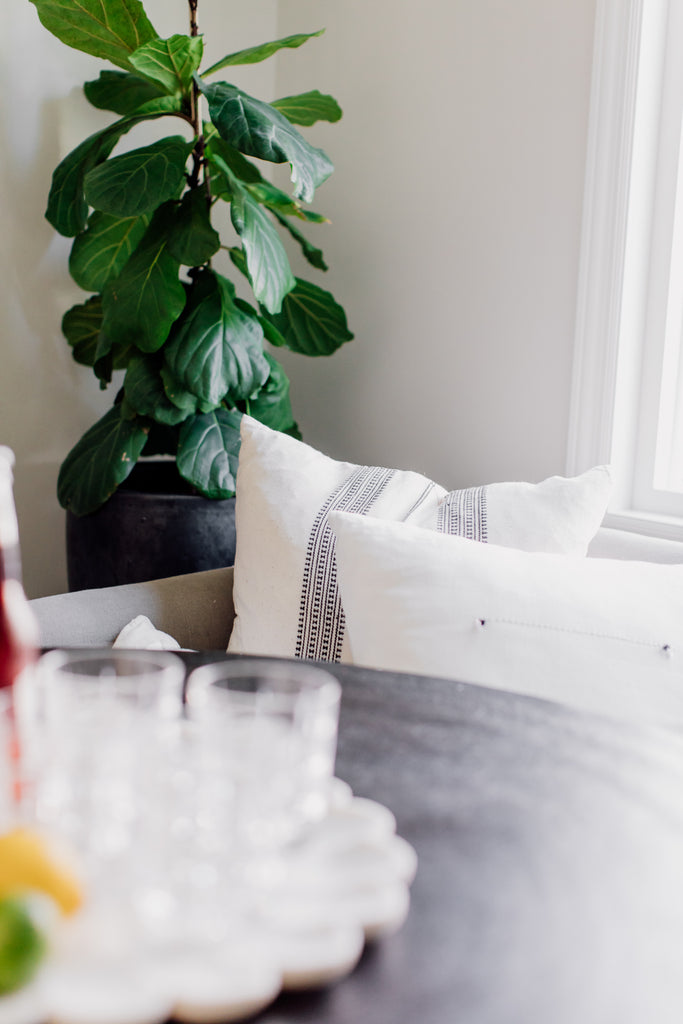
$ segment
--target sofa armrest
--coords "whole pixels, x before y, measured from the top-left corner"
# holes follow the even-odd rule
[[[69,593],[34,599],[30,603],[38,619],[41,647],[90,647],[111,645],[123,626],[139,614],[147,615],[155,627],[173,636],[182,647],[200,650],[226,650],[235,614],[232,599],[233,569],[228,567],[140,583]]]

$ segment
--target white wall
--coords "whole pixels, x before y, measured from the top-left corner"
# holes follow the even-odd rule
[[[286,360],[294,375],[294,404],[306,436],[346,459],[420,469],[451,487],[513,477],[537,479],[564,471],[595,0],[371,0],[291,0],[280,5],[280,34],[326,26],[326,35],[278,61],[278,84],[281,96],[316,87],[337,96],[345,112],[340,124],[316,126],[309,136],[329,151],[337,170],[317,195],[315,205],[331,215],[333,226],[321,232],[331,267],[328,287],[344,303],[357,339],[329,361]]]
[[[233,72],[231,79],[266,99],[315,88],[336,94],[346,113],[339,125],[317,125],[308,136],[328,150],[338,168],[315,202],[334,222],[316,233],[333,269],[316,279],[344,304],[357,339],[330,360],[287,357],[297,416],[308,440],[346,459],[417,468],[452,487],[511,477],[538,479],[564,467],[595,0],[421,0],[284,0],[200,1],[200,19],[210,39],[211,58],[258,41],[326,26],[326,35],[265,64]],[[54,494],[58,464],[83,431],[110,403],[86,369],[74,365],[58,328],[63,311],[84,296],[66,274],[67,241],[56,237],[42,217],[52,170],[63,154],[103,121],[78,94],[81,82],[97,73],[99,63],[60,44],[40,26],[32,4],[18,3],[13,13],[13,31],[0,35],[0,217],[0,440],[18,453],[17,490],[26,586],[31,597],[64,589],[63,516]],[[152,20],[162,34],[184,30],[186,0],[145,0]]]

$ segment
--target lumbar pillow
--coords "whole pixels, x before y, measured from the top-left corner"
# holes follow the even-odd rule
[[[370,667],[441,676],[563,702],[580,708],[648,723],[683,726],[683,566],[533,553],[486,545],[409,526],[335,512],[329,518],[337,538],[338,575],[353,661]]]
[[[462,535],[501,545],[584,554],[604,515],[611,490],[610,472],[602,466],[573,479],[554,477],[539,484],[505,483],[449,492],[418,473],[337,462],[306,445],[244,415],[236,491],[237,546],[234,577],[235,622],[228,651],[331,660],[349,660],[342,607],[336,582],[335,539],[326,519],[330,511],[338,509],[390,520],[405,521],[436,531]]]

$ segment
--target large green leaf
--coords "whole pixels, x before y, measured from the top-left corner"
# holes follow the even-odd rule
[[[285,249],[269,216],[259,204],[239,185],[234,191],[231,206],[231,219],[236,231],[240,235],[246,257],[249,276],[254,294],[259,302],[271,313],[280,312],[285,295],[294,288],[296,282],[291,270]]]
[[[103,328],[100,332],[97,341],[96,359],[94,365],[97,376],[104,376],[98,372],[98,366],[107,367],[108,371],[107,381],[111,380],[111,369],[125,369],[133,355],[139,354],[139,348],[128,342],[114,341],[104,330],[105,321],[103,316]]]
[[[97,79],[84,83],[83,89],[87,99],[95,108],[113,111],[120,115],[129,115],[142,105],[148,102],[165,96],[165,91],[161,86],[128,72],[103,70]]]
[[[104,321],[103,330],[115,343],[136,345],[142,351],[149,352],[157,350],[167,338],[171,327],[182,311],[186,300],[185,290],[179,279],[179,263],[167,252],[167,231],[172,212],[168,203],[156,213],[145,235],[117,278],[108,283],[103,294]]]
[[[191,85],[193,73],[198,69],[203,53],[203,41],[201,36],[174,35],[166,40],[154,39],[144,44],[131,55],[130,62],[137,72],[160,83],[169,93],[180,90],[187,91]]]
[[[263,388],[253,397],[249,399],[247,406],[249,414],[274,430],[283,431],[291,430],[295,425],[289,395],[290,385],[289,380],[282,366],[269,353],[265,353],[270,366],[270,374]]]
[[[88,205],[82,192],[85,175],[108,156],[120,137],[140,122],[163,116],[159,111],[127,117],[90,136],[62,160],[54,172],[45,216],[56,230],[68,237],[76,235],[85,229],[88,215]]]
[[[147,16],[140,0],[30,0],[35,4],[40,20],[45,28],[67,45],[97,57],[106,59],[125,69],[130,69],[129,56],[145,43],[158,36]]]
[[[92,512],[105,502],[129,474],[143,449],[149,429],[149,422],[141,418],[127,419],[122,416],[120,405],[115,405],[92,427],[84,435],[67,456],[61,467],[58,480],[58,498],[61,505],[79,516]]]
[[[244,154],[275,163],[289,162],[292,170],[291,179],[295,186],[295,196],[306,202],[311,202],[316,188],[324,182],[333,171],[333,165],[323,151],[310,145],[284,116],[268,104],[258,100],[226,82],[208,85],[197,78],[198,84],[207,98],[213,123],[224,140]]]
[[[100,381],[100,386],[103,390],[111,382],[113,371],[126,369],[131,357],[139,351],[130,344],[115,342],[101,329],[96,339],[95,359],[92,364],[94,372]]]
[[[184,315],[177,323],[165,348],[165,358],[170,371],[180,384],[207,403],[217,405],[229,394],[234,400],[248,397],[260,388],[268,377],[269,367],[263,352],[263,331],[258,321],[238,309],[233,298],[231,285],[219,275],[206,270],[193,289]]]
[[[212,183],[213,181],[213,173],[217,172],[226,177],[226,183],[229,175],[233,175],[245,183],[258,183],[264,180],[258,168],[244,157],[241,153],[218,136],[215,133],[206,147],[206,155],[212,170]]]
[[[119,274],[144,234],[149,222],[147,216],[131,217],[122,219],[96,211],[90,216],[86,231],[77,236],[72,247],[69,262],[69,270],[76,283],[86,290],[101,291],[108,281]]]
[[[138,116],[142,119],[150,119],[153,117],[175,114],[179,114],[186,118],[189,117],[189,102],[180,94],[176,94],[172,95],[162,94],[148,100],[136,108],[131,112],[131,116]]]
[[[121,135],[128,131],[136,122],[132,119],[125,119],[108,128],[94,134],[86,139],[60,162],[54,172],[45,216],[57,231],[68,237],[76,235],[85,229],[88,215],[88,205],[83,195],[83,180],[87,172],[101,160],[106,159]]]
[[[107,160],[87,172],[84,178],[84,194],[87,202],[100,211],[121,217],[137,216],[151,212],[167,200],[177,195],[184,178],[186,162],[193,146],[180,136],[171,136],[155,143]]]
[[[177,455],[177,466],[181,475],[206,497],[213,499],[225,499],[234,495],[240,444],[240,431],[241,413],[221,408],[207,414],[194,416],[187,419],[180,428]]]
[[[71,347],[74,360],[83,365],[94,366],[97,354],[98,340],[102,325],[102,300],[100,295],[94,295],[84,303],[73,306],[64,315],[62,322],[62,331],[67,341]]]
[[[197,396],[188,391],[173,375],[165,362],[162,365],[160,372],[166,396],[178,409],[182,410],[185,418],[191,413],[212,411],[206,408],[199,409],[200,401]]]
[[[270,183],[265,181],[260,181],[252,184],[247,184],[247,190],[256,201],[266,206],[271,210],[287,216],[295,216],[306,221],[318,223],[329,223],[328,219],[322,215],[304,208],[286,193]]]
[[[181,423],[188,416],[188,411],[184,411],[167,396],[161,376],[161,361],[158,357],[137,355],[131,359],[124,381],[124,387],[126,399],[137,413],[151,418],[159,423],[171,426]]]
[[[342,111],[338,103],[332,96],[320,93],[317,89],[302,94],[286,97],[273,101],[271,105],[281,112],[290,122],[304,126],[310,126],[319,121],[338,122],[342,116]]]
[[[301,354],[313,356],[329,355],[335,351],[344,343],[352,339],[353,335],[348,329],[345,313],[330,293],[307,281],[297,278],[296,288],[284,299],[282,312],[278,314],[268,314],[268,317],[285,340],[288,348]]]
[[[248,279],[248,273],[246,257],[242,248],[236,247],[230,247],[228,250],[229,256],[234,266]]]
[[[316,268],[326,272],[329,268],[324,259],[323,253],[321,249],[316,247],[301,233],[296,226],[278,213],[275,213],[277,220],[290,234],[301,247],[303,255],[308,262]]]
[[[203,186],[187,191],[175,211],[168,235],[168,252],[182,265],[193,267],[200,266],[208,261],[220,248],[220,237],[211,224],[206,191]]]
[[[296,34],[235,52],[223,58],[204,71],[202,75],[209,75],[227,66],[251,64],[260,62],[268,58],[283,48],[298,48],[309,39],[323,35],[325,29],[306,34]]]
[[[141,105],[134,113],[148,116],[153,115],[161,116],[164,115],[181,113],[184,117],[189,117],[189,101],[186,101],[181,94],[175,94],[173,95],[163,95],[149,100]]]
[[[237,307],[251,317],[256,318],[262,327],[265,339],[273,345],[277,347],[286,347],[286,340],[279,333],[271,322],[266,317],[261,315],[247,302],[239,297],[235,297],[235,303]],[[267,351],[263,353],[268,357]]]

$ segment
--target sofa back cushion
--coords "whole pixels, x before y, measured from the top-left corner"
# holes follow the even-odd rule
[[[683,566],[594,558],[580,559],[545,553],[533,553],[480,544],[411,527],[336,512],[329,517],[336,535],[339,580],[354,663],[371,667],[440,676],[562,702],[575,707],[645,723],[683,728]]]
[[[75,592],[35,599],[30,603],[38,619],[41,646],[46,647],[86,647],[111,645],[124,627],[137,616],[143,615],[149,618],[156,628],[169,634],[185,649],[225,650],[232,627],[233,618],[232,589],[233,568],[229,567],[179,576],[148,582]]]

